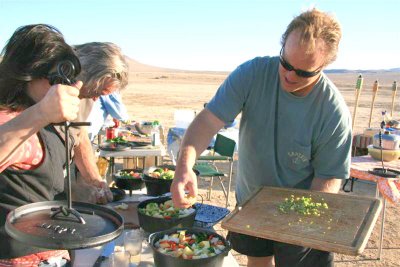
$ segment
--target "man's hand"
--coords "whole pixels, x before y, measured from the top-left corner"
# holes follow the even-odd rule
[[[189,168],[185,169],[176,169],[175,174],[171,187],[172,199],[175,207],[182,208],[186,208],[193,205],[191,197],[196,197],[198,193],[197,182],[197,177],[193,170]],[[185,197],[185,190],[188,191],[188,196],[190,197]]]
[[[96,203],[99,204],[106,204],[113,201],[113,195],[109,188],[109,187],[106,181],[98,181],[95,186],[97,187],[96,199]]]
[[[48,123],[57,123],[67,121],[72,121],[76,119],[78,115],[80,102],[79,95],[80,88],[82,87],[82,83],[83,82],[79,81],[72,86],[64,85],[59,84],[51,86],[47,93],[43,98],[38,104],[41,115],[45,118]]]
[[[112,193],[109,188],[106,181],[98,180],[91,180],[90,183],[86,181],[80,177],[76,183],[72,183],[72,200],[75,201],[90,203],[95,204],[106,204],[109,202],[113,201],[113,197]]]

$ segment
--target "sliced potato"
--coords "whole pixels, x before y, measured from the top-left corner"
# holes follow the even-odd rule
[[[209,248],[210,246],[210,242],[208,241],[202,241],[199,243],[199,247],[204,248]]]
[[[194,253],[190,248],[186,246],[183,250],[183,254],[187,256],[192,256]]]

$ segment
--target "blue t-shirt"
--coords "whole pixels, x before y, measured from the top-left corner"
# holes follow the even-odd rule
[[[115,92],[107,95],[101,95],[98,100],[94,102],[92,109],[88,117],[87,121],[92,122],[88,130],[89,139],[93,141],[94,137],[98,134],[105,122],[108,116],[122,121],[129,120],[129,115],[126,108],[123,104],[120,93]]]
[[[242,111],[239,134],[239,151],[238,170],[236,184],[236,196],[239,204],[244,201],[260,186],[273,186],[308,189],[314,177],[323,178],[348,178],[349,174],[351,154],[351,118],[349,110],[342,96],[336,87],[323,73],[310,93],[304,97],[299,97],[285,91],[281,88],[278,71],[279,63],[279,57],[258,57],[239,66],[236,70],[232,72],[220,87],[212,100],[208,103],[207,108],[220,119],[225,122],[231,121]]]

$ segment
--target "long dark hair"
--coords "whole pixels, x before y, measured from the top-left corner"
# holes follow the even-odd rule
[[[34,79],[47,78],[52,69],[54,69],[58,62],[65,60],[70,60],[73,64],[79,68],[76,72],[80,72],[80,67],[79,60],[74,51],[65,41],[63,36],[60,31],[51,25],[41,24],[34,24],[20,27],[13,34],[4,48],[1,53],[2,59],[0,63],[0,109],[8,109],[12,111],[17,111],[30,106],[34,103],[27,93],[27,84]]]

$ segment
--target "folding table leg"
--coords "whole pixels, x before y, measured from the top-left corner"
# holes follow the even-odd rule
[[[228,185],[226,197],[226,209],[229,205],[229,196],[231,187],[233,167],[233,163],[231,160],[230,165],[229,176]]]
[[[377,260],[381,260],[382,249],[383,245],[384,233],[385,212],[386,206],[386,200],[382,195],[383,205],[382,209],[381,214],[382,212],[381,220],[381,224],[379,241],[378,252]],[[380,195],[378,184],[376,184],[376,197],[377,199]]]
[[[381,260],[381,256],[383,244],[384,234],[384,227],[385,217],[386,201],[384,197],[382,197],[383,201],[382,214],[381,218],[382,217],[380,233],[380,238],[378,251],[378,255],[377,259],[380,260]]]
[[[109,185],[113,180],[113,175],[115,171],[115,168],[114,157],[110,157],[109,161],[109,165],[107,173],[105,175],[106,180]]]
[[[211,196],[213,184],[214,177],[211,177],[210,182],[209,188],[207,194],[207,200],[211,201],[209,200],[211,200]]]
[[[115,162],[114,157],[110,157],[110,164],[111,176],[114,174],[115,170]]]

